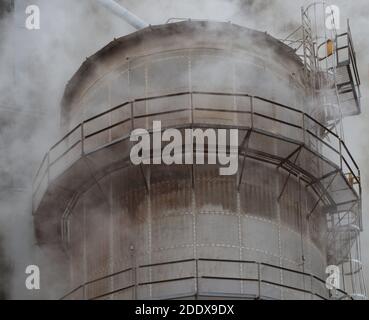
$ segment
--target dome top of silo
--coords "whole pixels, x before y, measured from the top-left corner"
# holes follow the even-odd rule
[[[282,65],[287,59],[289,64],[293,62],[298,68],[302,68],[302,62],[291,48],[267,33],[225,22],[201,21],[193,21],[189,20],[180,22],[148,27],[138,31],[114,40],[85,61],[67,84],[63,99],[63,108],[68,108],[69,105],[74,103],[83,92],[99,79],[118,67],[116,63],[125,63],[131,59],[161,52],[173,51],[181,49],[210,48],[222,50],[228,50],[253,51],[256,47],[260,52],[260,47],[265,48],[265,54],[273,54],[270,59],[278,59]],[[256,57],[259,53],[255,50]]]

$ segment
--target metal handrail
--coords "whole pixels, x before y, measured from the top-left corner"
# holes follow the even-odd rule
[[[134,104],[138,102],[142,102],[186,95],[190,95],[192,97],[196,95],[226,96],[231,97],[241,97],[250,98],[251,102],[251,111],[234,110],[230,109],[228,110],[208,109],[212,112],[227,112],[231,114],[241,113],[250,115],[253,126],[255,116],[264,118],[288,126],[302,130],[304,135],[304,139],[303,143],[306,144],[305,137],[306,134],[313,137],[339,155],[341,160],[340,169],[343,170],[342,164],[345,163],[347,167],[359,185],[361,184],[359,168],[344,142],[333,132],[314,118],[302,111],[268,99],[243,93],[212,92],[200,91],[188,91],[141,98],[125,102],[90,118],[77,125],[53,146],[45,157],[34,179],[34,191],[33,195],[35,196],[44,180],[46,173],[35,187],[35,183],[39,178],[40,173],[47,162],[46,171],[49,178],[50,168],[72,150],[81,144],[81,155],[85,155],[85,140],[100,133],[110,130],[117,126],[130,121],[133,123],[135,119],[145,118],[172,113],[187,111],[192,112],[202,109],[192,107],[176,109],[168,111],[137,116],[134,115]],[[285,121],[273,116],[254,111],[253,100],[265,102],[282,109],[294,112],[298,115],[301,115],[301,124],[297,124]],[[131,107],[130,114],[126,119],[97,130],[89,134],[85,134],[86,125],[115,111],[129,106]],[[51,163],[50,158],[51,152],[64,142],[68,142],[68,140],[77,130],[81,131],[80,137],[54,160]],[[310,120],[321,129],[329,134],[328,136],[335,139],[339,145],[338,150],[330,140],[326,141],[315,134],[306,126],[306,120]],[[343,149],[347,154],[350,160],[358,171],[357,175],[348,162],[348,158],[343,155]]]
[[[300,271],[262,262],[243,260],[209,259],[205,258],[192,258],[190,259],[178,260],[159,263],[148,264],[135,267],[126,268],[120,271],[91,280],[80,285],[63,296],[61,300],[66,299],[75,293],[79,290],[83,290],[83,298],[92,300],[97,299],[132,288],[136,288],[143,286],[169,282],[189,280],[207,279],[218,280],[243,281],[258,282],[257,296],[254,298],[260,299],[263,297],[261,284],[265,284],[285,289],[293,290],[302,293],[308,294],[323,299],[327,299],[327,298],[314,291],[314,281],[325,286],[326,281],[313,274]],[[203,262],[234,263],[254,265],[257,267],[257,277],[252,277],[248,278],[244,277],[236,277],[218,276],[206,275],[199,273],[199,263]],[[195,262],[195,273],[189,276],[147,281],[140,282],[137,276],[140,270],[146,268],[152,268],[160,266],[167,266],[177,264],[186,263],[189,262]],[[100,281],[109,279],[128,272],[134,272],[135,274],[134,281],[121,288],[98,295],[90,298],[86,297],[86,287]],[[262,277],[262,267],[266,267],[293,274],[300,275],[303,279],[308,278],[310,280],[311,290],[304,289],[268,280]],[[349,297],[347,293],[342,290],[338,289],[335,291],[345,297]],[[198,289],[193,294],[193,296],[198,296],[202,294]],[[327,289],[327,297],[329,294],[329,290]]]

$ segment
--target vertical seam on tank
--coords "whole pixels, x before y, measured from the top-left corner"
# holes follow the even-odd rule
[[[149,192],[147,192],[146,197],[147,197],[148,217],[149,222],[148,224],[149,228],[148,233],[149,242],[148,245],[149,261],[149,265],[153,264],[152,263],[152,214],[151,201],[151,197]],[[149,283],[150,281],[149,290],[150,298],[152,298],[152,267],[149,267]]]
[[[188,86],[190,94],[190,109],[192,106],[192,101],[191,96],[193,88],[192,87],[192,54],[191,50],[189,50],[188,53]]]
[[[238,189],[236,195],[237,201],[237,206],[238,226],[238,230],[239,252],[239,258],[241,262],[243,259],[242,250],[242,234],[241,213],[240,196],[240,192]],[[231,53],[232,59],[232,81],[233,93],[236,93],[236,68],[234,56],[233,37],[232,35]],[[244,281],[240,279],[240,292],[242,296],[244,292]],[[234,95],[233,100],[233,107],[236,112],[237,110],[237,99]],[[243,264],[241,263],[239,265],[240,278],[243,278]],[[238,121],[237,115],[235,112],[234,117],[234,124],[236,125]],[[240,173],[238,169],[238,173],[236,181],[236,188],[237,186],[237,182],[238,182],[240,178],[238,177]],[[238,160],[239,162],[239,156],[238,158],[237,162]]]
[[[308,245],[307,248],[308,262],[307,264],[309,271],[310,274],[313,274],[312,265],[312,248],[311,243],[312,245],[310,230],[310,217],[307,217],[306,221],[307,225],[307,241]],[[308,194],[306,188],[304,193],[305,195],[304,208],[305,206],[305,212],[308,212]],[[313,301],[314,299],[314,292],[313,283],[311,282],[310,290],[311,292],[311,297]]]
[[[194,187],[195,187],[194,166],[192,163],[191,168],[191,181],[192,179],[191,186],[191,204],[192,220],[193,244],[193,253],[195,261],[195,296],[198,296],[199,292],[198,291],[198,273],[197,250],[197,238],[196,231],[197,233],[196,226],[197,221],[196,214],[196,201]],[[191,112],[190,118],[191,116],[191,126],[193,126],[193,110],[192,89],[193,91],[192,84],[192,52],[190,49],[188,52],[188,81],[189,81],[188,85],[190,94],[189,100]]]
[[[240,193],[238,190],[237,195],[237,202],[238,222],[238,228],[239,248],[239,258],[241,262],[243,259],[242,250],[243,245],[242,244],[242,231],[241,214],[240,197]],[[240,278],[243,278],[243,265],[244,264],[240,263]],[[241,279],[240,287],[242,295],[244,292],[244,283]]]
[[[114,222],[112,205],[113,203],[113,193],[112,178],[112,174],[110,174],[109,179],[109,187],[110,189],[109,196],[109,249],[110,271],[113,275],[115,266],[114,265]],[[112,108],[112,79],[110,78],[108,82],[108,102],[109,108]],[[114,292],[114,277],[111,277],[110,282],[110,290]],[[109,126],[113,125],[112,124],[112,112],[109,112]],[[109,129],[109,142],[112,143],[112,129]],[[110,297],[112,300],[114,297],[114,293]]]
[[[111,80],[109,81],[108,82],[108,102],[109,108],[112,108],[112,90],[111,85],[112,87],[112,80]],[[112,112],[109,112],[109,126],[112,126]],[[109,129],[109,143],[113,142],[112,141],[112,129]]]
[[[86,289],[85,284],[87,281],[87,248],[86,233],[87,235],[86,228],[86,213],[85,202],[85,198],[84,196],[82,201],[83,205],[83,299],[86,300],[87,298],[86,293]]]
[[[304,237],[304,229],[303,208],[303,203],[302,199],[303,195],[302,192],[301,179],[301,175],[299,175],[298,180],[298,206],[300,225],[300,234],[301,248],[302,272],[305,273],[305,256]],[[306,287],[305,276],[303,276],[303,288],[305,291]],[[304,292],[304,296],[305,298],[305,294]]]
[[[151,197],[149,193],[147,193],[146,196],[146,200],[148,212],[148,252],[149,264],[151,264],[152,258],[152,222],[151,201]],[[147,59],[144,64],[145,66],[145,97],[149,96],[148,95],[149,82],[148,75],[148,64]],[[151,299],[152,297],[152,267],[149,267],[149,283],[150,281],[149,290],[149,295]],[[147,115],[148,113],[148,105],[149,103],[147,99],[145,99],[145,111]],[[148,129],[149,125],[149,119],[147,116],[146,121],[146,126]]]
[[[197,260],[197,238],[196,231],[197,233],[196,226],[197,221],[196,212],[196,205],[195,192],[193,188],[192,189],[192,199],[191,203],[193,215],[193,249],[194,259]],[[197,281],[198,281],[196,278],[195,284],[195,295],[199,295],[198,290]],[[198,273],[194,276],[198,277]],[[195,271],[198,272],[198,270]]]
[[[113,188],[112,175],[110,175],[110,195],[109,199],[110,223],[110,227],[109,225],[110,233],[109,231],[110,236],[109,243],[110,243],[109,247],[110,253],[110,271],[112,275],[114,272],[114,226],[113,205]],[[111,291],[114,291],[114,277],[111,277],[110,285],[111,289]],[[110,296],[113,300],[114,294]]]
[[[283,262],[281,236],[281,217],[280,202],[277,201],[277,209],[278,229],[278,238],[279,258],[279,264],[282,269],[283,266]],[[277,173],[278,173],[276,181],[277,188],[276,188],[280,193],[280,172],[278,169]],[[283,277],[283,272],[284,271],[280,270],[280,279],[281,285],[283,285],[284,280]],[[285,299],[284,298],[284,292],[283,287],[281,287],[280,291],[281,293],[281,300]]]
[[[148,88],[149,84],[148,77],[148,63],[146,60],[144,64],[145,66],[144,70],[145,78],[145,98],[149,97],[148,96]],[[146,115],[149,114],[148,109],[148,105],[149,103],[147,99],[145,99],[145,113]],[[146,127],[147,128],[149,128],[149,117],[145,117]]]

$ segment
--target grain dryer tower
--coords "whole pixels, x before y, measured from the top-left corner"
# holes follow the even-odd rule
[[[283,42],[267,34],[228,23],[205,21],[179,21],[148,27],[114,41],[86,60],[67,86],[62,105],[62,129],[66,134],[47,154],[36,176],[34,188],[34,213],[37,236],[41,246],[58,246],[68,262],[67,280],[69,290],[62,298],[69,299],[169,299],[188,298],[291,299],[365,299],[360,258],[361,204],[360,172],[345,144],[340,124],[343,116],[360,112],[359,76],[350,31],[338,35],[334,28],[321,37],[318,32],[325,29],[311,13],[326,9],[324,2],[302,10],[303,25]],[[231,128],[239,130],[239,170],[235,176],[219,176],[218,165],[148,165],[134,166],[130,160],[132,129],[143,128],[150,131],[154,120],[161,120],[163,128]],[[326,286],[326,268],[330,265],[341,266],[340,289],[329,291]]]

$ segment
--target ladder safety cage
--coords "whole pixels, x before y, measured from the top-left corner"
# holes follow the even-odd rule
[[[361,259],[361,253],[360,234],[363,230],[362,221],[362,193],[360,177],[360,170],[353,158],[347,155],[347,149],[345,142],[342,118],[361,114],[360,78],[349,20],[347,20],[347,28],[346,32],[338,33],[333,11],[331,16],[332,28],[328,28],[326,23],[330,5],[325,1],[317,1],[301,9],[301,26],[287,36],[282,42],[289,46],[302,59],[307,94],[311,93],[312,99],[312,107],[307,106],[311,115],[340,137],[341,171],[345,176],[348,182],[347,188],[353,189],[359,196],[358,201],[349,202],[327,209],[327,234],[328,244],[327,253],[328,263],[339,265],[342,271],[341,286],[354,299],[367,299],[367,294]],[[312,139],[308,142],[311,149],[321,153],[325,146],[321,141]],[[312,125],[307,128],[317,136],[323,137],[328,133],[323,131],[317,126]],[[319,163],[312,162],[311,166],[320,171]],[[358,169],[358,174],[352,174],[354,168]],[[350,164],[346,159],[350,159]]]

